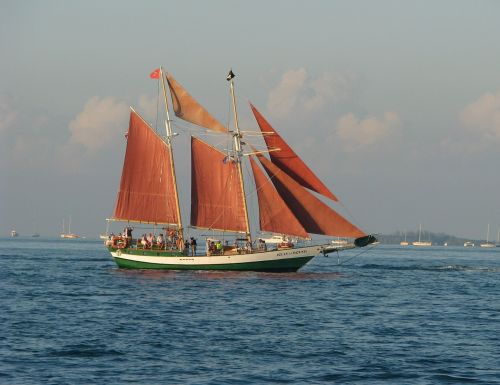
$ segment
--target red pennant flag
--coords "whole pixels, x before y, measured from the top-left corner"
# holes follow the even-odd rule
[[[154,79],[158,79],[160,75],[160,68],[155,69],[152,73],[151,71],[150,78]]]

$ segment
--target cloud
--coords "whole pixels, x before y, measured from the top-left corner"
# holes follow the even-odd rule
[[[323,108],[333,101],[347,97],[351,92],[352,84],[355,77],[331,73],[325,73],[315,79],[311,80],[305,68],[300,68],[295,70],[289,70],[282,75],[280,83],[276,87],[270,91],[268,99],[267,107],[271,114],[279,118],[284,118],[292,114],[303,113],[313,113]]]
[[[158,98],[154,97],[149,97],[146,95],[140,95],[138,102],[138,112],[147,120],[153,121],[156,117],[158,113],[163,114],[163,110],[158,111],[158,109],[164,108],[164,102],[158,103]]]
[[[102,99],[94,95],[85,105],[83,111],[78,114],[75,119],[70,122],[69,126],[71,133],[69,144],[78,144],[83,145],[88,151],[95,151],[105,147],[111,143],[121,133],[125,133],[127,126],[127,119],[129,111],[129,107],[123,102],[110,97]]]
[[[390,135],[393,135],[400,125],[400,120],[397,114],[393,112],[386,112],[382,117],[368,117],[361,120],[352,113],[343,116],[337,120],[335,131],[335,135],[330,137],[330,140],[340,140],[342,147],[347,151],[356,151],[366,147],[371,146],[382,141]]]
[[[11,101],[5,96],[0,95],[0,133],[8,131],[12,127],[18,116],[18,112],[11,106]]]
[[[466,106],[460,113],[459,119],[464,128],[478,139],[485,143],[500,142],[500,89],[496,94],[490,93],[485,94],[475,101]]]

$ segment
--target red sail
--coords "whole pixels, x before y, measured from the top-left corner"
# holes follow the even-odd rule
[[[279,148],[279,150],[270,152],[271,161],[296,181],[303,186],[325,196],[326,197],[335,201],[339,201],[321,181],[297,155],[265,119],[254,106],[250,103],[251,108],[263,135],[268,149],[272,149]]]
[[[303,238],[307,238],[307,233],[303,227],[287,206],[274,187],[257,165],[255,161],[250,157],[250,163],[252,168],[256,186],[258,198],[260,227],[261,230],[275,233],[298,236]]]
[[[225,133],[229,130],[218,121],[202,106],[169,74],[168,73],[167,80],[171,93],[174,111],[177,117],[189,122],[214,131]]]
[[[173,224],[178,223],[177,208],[174,190],[174,182],[168,146],[138,114],[132,109],[130,119],[125,157],[119,190],[113,217],[118,220],[154,223],[168,223]]]
[[[366,234],[333,210],[294,180],[261,154],[257,154],[258,158],[268,174],[276,188],[279,194],[308,233],[344,237],[358,237],[365,236]]]
[[[204,228],[240,232],[247,232],[243,202],[243,192],[236,164],[223,153],[199,139],[192,137],[191,142],[192,171],[191,194],[191,225]]]

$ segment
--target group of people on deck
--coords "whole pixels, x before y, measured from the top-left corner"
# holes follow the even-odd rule
[[[207,239],[207,255],[223,255],[224,253],[224,248],[220,240],[216,240],[214,243],[214,240]],[[227,245],[227,240],[226,243]]]
[[[165,236],[161,233],[157,235],[152,233],[146,234],[145,232],[136,242],[137,248],[147,249],[166,250],[179,250],[183,248],[184,255],[196,256],[197,243],[195,237],[186,238],[182,245],[181,237],[177,229],[164,228],[165,232]],[[243,243],[241,239],[235,241],[233,246],[229,246],[227,240],[223,243],[219,240],[208,238],[206,242],[206,251],[207,255],[224,255],[226,250],[230,254],[234,252],[240,253],[251,252],[252,250],[265,251],[269,250],[264,239],[255,240],[256,245],[253,247],[249,242]],[[132,232],[133,228],[128,226],[124,228],[123,233],[119,233],[118,239],[125,239],[130,248],[133,243]],[[113,244],[114,234],[111,233],[106,244]],[[284,244],[280,244],[277,248],[283,248]],[[286,244],[287,248],[294,246]]]

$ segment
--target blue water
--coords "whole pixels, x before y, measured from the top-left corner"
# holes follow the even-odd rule
[[[382,245],[355,257],[359,250],[343,253],[344,265],[337,265],[337,257],[317,257],[298,273],[277,274],[253,273],[125,271],[117,268],[99,242],[79,240],[0,239],[0,384],[262,384],[281,383],[316,384],[500,384],[500,248],[491,250],[442,247],[416,249]]]

